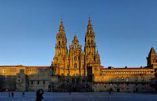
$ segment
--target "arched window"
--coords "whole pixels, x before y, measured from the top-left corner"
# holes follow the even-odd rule
[[[88,44],[90,44],[90,41],[88,39]]]
[[[77,56],[76,57],[75,55],[74,60],[77,61]]]
[[[74,66],[74,68],[77,68],[77,63],[75,63]]]
[[[58,43],[60,46],[60,41]]]

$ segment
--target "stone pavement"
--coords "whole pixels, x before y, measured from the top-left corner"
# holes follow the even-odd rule
[[[92,92],[86,93],[88,92],[84,93],[70,93],[72,94],[66,93],[56,93],[46,92],[45,94],[44,92],[44,97],[43,101],[157,101],[157,94],[139,94],[135,93],[137,94],[131,93],[112,93],[111,95],[106,92]],[[35,92],[25,92],[25,97],[22,97],[22,93],[20,92],[15,92],[15,94],[14,98],[9,97],[9,94],[6,92],[0,92],[0,101],[35,101]]]

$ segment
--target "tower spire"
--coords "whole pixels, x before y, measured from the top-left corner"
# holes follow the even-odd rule
[[[152,47],[149,53],[149,55],[150,57],[154,55],[156,55],[156,51],[155,51],[154,47]]]
[[[77,37],[76,34],[75,34],[72,42],[76,44],[79,42]]]
[[[157,68],[157,55],[154,48],[152,47],[150,50],[150,51],[147,58],[147,65],[152,67],[153,68]]]
[[[88,22],[89,25],[91,25],[91,17],[89,17]]]
[[[93,29],[91,21],[91,17],[89,17],[88,22],[87,29],[87,33],[93,33]]]
[[[64,27],[62,17],[60,21],[59,32],[60,32],[64,31]]]

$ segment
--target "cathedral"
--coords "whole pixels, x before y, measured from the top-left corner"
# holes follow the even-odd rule
[[[74,37],[68,51],[67,45],[67,41],[66,34],[64,30],[64,28],[63,21],[60,22],[59,30],[56,36],[56,40],[55,51],[56,49],[55,55],[53,59],[52,66],[56,68],[56,75],[71,76],[86,76],[87,74],[87,66],[89,65],[95,68],[97,70],[101,66],[100,61],[100,57],[96,46],[95,35],[91,22],[91,20],[89,19],[87,27],[87,29],[85,37],[85,42],[84,49],[82,49],[81,44],[80,46],[79,41],[76,35]]]
[[[35,91],[38,89],[42,89],[46,91],[108,91],[110,90],[118,92],[157,92],[151,85],[152,79],[156,78],[157,70],[157,55],[155,49],[152,47],[147,57],[147,66],[139,67],[105,67],[101,65],[100,55],[96,46],[96,42],[95,38],[96,36],[94,32],[92,24],[91,19],[88,20],[87,29],[85,35],[85,39],[84,48],[82,48],[76,35],[74,35],[73,39],[70,45],[71,46],[67,46],[67,37],[64,29],[64,25],[62,19],[60,22],[59,29],[56,35],[55,54],[53,58],[52,62],[50,66],[25,66],[21,65],[11,66],[0,66],[0,91],[8,91],[12,90],[21,91]]]

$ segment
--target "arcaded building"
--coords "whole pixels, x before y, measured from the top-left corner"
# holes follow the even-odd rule
[[[74,37],[70,45],[71,46],[67,46],[67,38],[66,33],[64,29],[63,21],[61,20],[60,24],[59,29],[56,35],[55,54],[53,58],[51,66],[24,66],[20,65],[14,66],[0,66],[0,82],[2,82],[0,85],[0,90],[7,90],[28,91],[34,91],[41,88],[47,91],[70,91],[68,90],[77,91],[106,91],[111,90],[119,92],[156,92],[150,85],[151,80],[155,77],[157,66],[157,55],[154,48],[151,48],[147,58],[147,66],[141,67],[105,67],[101,65],[100,55],[96,46],[96,41],[95,39],[96,35],[94,32],[92,24],[89,18],[85,36],[85,40],[84,47],[81,46],[78,39],[75,34]]]

